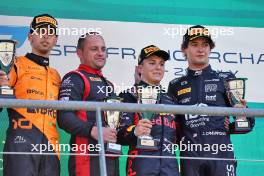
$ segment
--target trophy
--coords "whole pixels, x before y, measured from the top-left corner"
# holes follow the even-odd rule
[[[118,111],[104,111],[104,113],[105,121],[108,127],[115,129],[119,126],[120,114],[120,112]],[[106,146],[106,151],[112,153],[118,154],[122,154],[122,149],[121,145],[114,143],[108,142]],[[121,101],[120,99],[116,98],[109,98],[105,99],[105,102],[110,103],[120,103]]]
[[[138,95],[138,103],[141,104],[155,104],[159,101],[160,97],[160,90],[156,88],[158,87],[146,86],[148,87],[138,87],[137,91]],[[136,148],[141,149],[153,150],[157,150],[158,149],[157,145],[157,141],[155,141],[151,135],[142,135],[144,136],[139,136],[137,140],[137,144]],[[138,114],[140,119],[145,119],[152,120],[153,116],[154,118],[155,113],[149,112],[143,112]]]
[[[0,69],[3,71],[8,75],[12,66],[14,62],[15,54],[16,46],[15,48],[16,42],[17,41],[9,40],[0,40]],[[8,86],[1,86],[0,89],[0,98],[15,98],[14,94],[14,90]]]
[[[233,106],[236,104],[242,104],[240,100],[245,98],[245,80],[246,82],[247,78],[232,78],[234,79],[230,79],[226,80],[225,84],[227,96],[231,105]],[[250,131],[251,129],[249,121],[246,118],[237,116],[235,120],[235,131],[239,132]]]

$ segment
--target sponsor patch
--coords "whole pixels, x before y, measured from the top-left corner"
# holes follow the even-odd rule
[[[181,84],[181,86],[187,85],[189,83],[187,81],[183,81],[179,84]]]
[[[206,93],[211,92],[216,92],[217,90],[217,84],[205,84],[205,92],[208,92]]]
[[[206,98],[205,96],[206,101],[216,101],[216,95],[211,95],[213,96],[206,95]]]
[[[136,125],[132,125],[128,127],[127,130],[129,132],[131,132]]]
[[[190,102],[191,98],[192,97],[187,97],[189,98],[185,98],[179,101],[180,103],[184,104]]]
[[[88,78],[92,81],[96,81],[101,82],[103,80],[101,78],[95,77],[90,77]]]
[[[191,91],[191,87],[183,89],[182,89],[177,92],[178,96],[184,94],[192,92]]]

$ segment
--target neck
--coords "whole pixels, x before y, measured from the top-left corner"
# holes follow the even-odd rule
[[[32,48],[32,53],[36,55],[41,56],[47,58],[49,58],[50,52],[44,53],[39,52],[33,49]]]
[[[210,63],[203,65],[190,65],[187,67],[191,70],[197,71],[198,70],[202,70],[208,66],[209,64]]]
[[[160,85],[160,82],[154,82],[147,80],[143,78],[142,77],[142,81],[143,81],[148,84],[154,86]]]

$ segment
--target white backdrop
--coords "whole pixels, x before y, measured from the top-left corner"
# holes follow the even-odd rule
[[[108,54],[107,63],[103,71],[104,75],[116,85],[120,87],[131,86],[134,81],[133,75],[140,49],[148,45],[152,44],[156,45],[162,49],[170,52],[171,60],[166,63],[166,67],[167,71],[163,80],[163,85],[167,86],[168,82],[174,78],[184,74],[187,63],[181,53],[179,52],[183,34],[190,25],[159,24],[151,23],[117,22],[109,21],[74,20],[69,19],[58,19],[60,28],[67,28],[71,29],[71,35],[60,35],[56,46],[52,52],[51,61],[51,65],[59,71],[62,77],[67,72],[78,67],[79,60],[75,53],[75,47],[81,32],[77,33],[76,29],[86,28],[88,30],[94,29],[102,33],[108,48]],[[246,99],[251,102],[264,102],[264,95],[263,91],[264,83],[264,53],[263,49],[264,33],[264,28],[227,27],[221,26],[206,26],[211,30],[216,44],[216,48],[212,50],[210,63],[214,69],[237,72],[236,77],[247,77]],[[28,17],[0,16],[1,25],[0,26],[0,38],[10,38],[14,37],[13,32],[1,34],[4,25],[12,28],[25,27],[29,27],[32,18]],[[30,50],[30,46],[27,40],[17,49],[17,55],[23,55]]]

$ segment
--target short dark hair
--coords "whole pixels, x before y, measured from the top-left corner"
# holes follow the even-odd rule
[[[77,45],[77,49],[81,49],[81,51],[84,47],[84,43],[87,36],[99,35],[99,36],[101,35],[97,32],[91,32],[87,33],[79,37]]]

